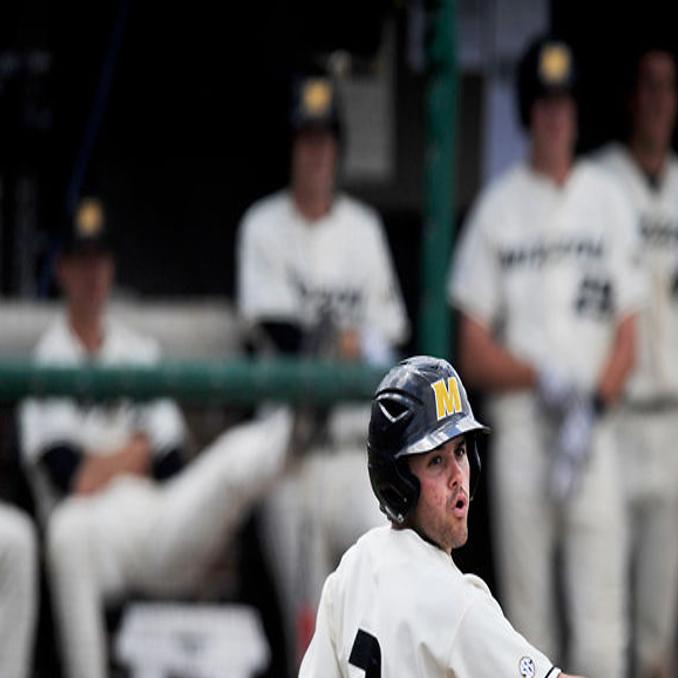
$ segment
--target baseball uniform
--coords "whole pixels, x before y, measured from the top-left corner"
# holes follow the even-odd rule
[[[407,338],[408,321],[380,219],[372,209],[345,195],[336,196],[327,215],[311,223],[298,212],[288,191],[281,191],[254,204],[243,218],[239,234],[238,306],[244,316],[253,321],[287,322],[310,334],[324,328],[357,330],[363,359],[387,364],[393,357],[393,347]],[[329,419],[330,445],[309,455],[275,492],[267,504],[266,520],[271,559],[278,578],[289,629],[299,622],[299,615],[310,610],[312,620],[324,580],[343,552],[360,534],[383,521],[364,471],[365,432],[369,415],[368,407],[334,407]]]
[[[0,675],[4,678],[24,678],[29,675],[37,605],[37,547],[34,527],[29,518],[13,507],[0,503]]]
[[[641,245],[641,265],[649,293],[649,303],[639,316],[636,368],[629,382],[625,400],[615,421],[618,434],[617,448],[621,468],[634,470],[624,474],[627,515],[629,558],[635,558],[635,623],[637,654],[641,669],[657,665],[667,656],[673,639],[678,581],[678,538],[675,525],[678,514],[678,455],[675,450],[678,437],[678,248],[678,158],[670,153],[664,173],[654,181],[645,176],[626,148],[618,144],[610,144],[594,156],[617,181],[628,200]]]
[[[45,451],[63,446],[103,454],[122,445],[137,431],[146,433],[158,458],[182,442],[185,427],[177,406],[167,399],[144,404],[121,402],[90,404],[63,398],[27,401],[21,408],[22,448],[46,522],[46,555],[68,678],[104,678],[108,673],[102,609],[105,602],[133,591],[162,596],[190,594],[238,526],[242,516],[283,469],[291,426],[291,415],[285,407],[263,412],[252,422],[234,427],[212,442],[190,465],[161,484],[146,476],[120,475],[92,496],[73,496],[59,488],[58,480],[44,465]],[[159,358],[158,344],[112,321],[106,323],[103,344],[97,356],[88,358],[63,317],[47,333],[36,348],[37,361],[51,365],[78,365],[89,359],[104,365],[127,364],[150,364]]]
[[[448,287],[449,299],[457,308],[489,329],[507,350],[535,367],[556,366],[580,391],[593,392],[620,322],[641,307],[644,292],[634,257],[636,252],[633,225],[620,193],[606,174],[588,162],[576,162],[564,184],[558,185],[521,161],[483,193],[473,211],[456,253]],[[622,676],[625,639],[621,491],[608,417],[600,418],[594,430],[591,455],[577,494],[561,507],[549,501],[546,481],[553,460],[556,429],[532,391],[493,393],[488,404],[494,425],[492,477],[495,533],[502,590],[509,614],[517,628],[551,656],[559,657],[553,557],[561,550],[571,631],[570,661],[575,671],[592,676]]]
[[[369,676],[375,678],[454,676],[458,678],[478,678],[500,676],[555,678],[562,673],[550,660],[513,629],[484,582],[476,576],[461,574],[449,555],[411,530],[381,526],[370,531],[348,550],[336,571],[328,577],[323,590],[314,637],[301,666],[299,678],[344,678]]]

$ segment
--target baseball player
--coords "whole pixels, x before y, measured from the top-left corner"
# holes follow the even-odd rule
[[[108,664],[103,613],[105,603],[132,592],[161,596],[182,596],[194,591],[239,524],[241,517],[283,469],[291,426],[291,414],[282,408],[263,413],[252,422],[229,429],[182,471],[183,420],[175,403],[165,399],[143,404],[125,400],[103,403],[81,402],[62,397],[27,401],[21,411],[22,449],[46,526],[46,555],[57,624],[61,632],[62,657],[68,678],[105,678]],[[71,236],[58,262],[57,275],[66,300],[65,312],[39,341],[35,360],[44,365],[120,364],[149,365],[160,359],[157,345],[104,315],[115,266],[100,205],[90,200],[80,205]]]
[[[0,675],[4,678],[25,678],[29,675],[30,659],[33,643],[37,602],[37,547],[34,527],[29,518],[16,509],[4,503],[0,503]]]
[[[259,325],[279,351],[319,357],[389,363],[396,345],[407,339],[408,322],[381,221],[373,210],[335,189],[337,162],[341,138],[337,96],[333,83],[326,77],[303,78],[295,85],[291,119],[293,137],[290,187],[255,203],[243,217],[238,236],[238,305],[244,317]],[[288,616],[289,641],[296,668],[310,637],[322,583],[348,544],[382,520],[372,500],[367,481],[359,474],[368,412],[365,406],[333,408],[327,424],[328,436],[277,489],[267,503],[266,519],[271,558]]]
[[[650,45],[640,51],[632,72],[635,77],[629,102],[632,124],[627,145],[611,144],[598,153],[596,159],[611,172],[629,200],[629,207],[641,241],[641,265],[650,293],[650,302],[639,317],[638,361],[617,420],[619,464],[624,468],[635,467],[634,474],[625,476],[624,486],[629,533],[628,558],[635,560],[633,590],[635,675],[646,677],[668,674],[668,660],[674,635],[678,580],[678,541],[675,524],[678,513],[678,459],[675,448],[678,437],[678,361],[675,354],[678,343],[678,159],[671,150],[671,140],[675,126],[677,101],[675,56],[667,49]]]
[[[301,666],[300,678],[362,676],[373,678],[450,676],[476,678],[503,676],[551,678],[566,676],[544,655],[513,629],[482,579],[459,572],[452,558],[452,550],[465,544],[468,534],[467,519],[474,484],[481,469],[475,438],[487,429],[475,419],[460,377],[447,361],[420,355],[401,362],[384,377],[373,397],[368,440],[368,469],[373,491],[391,524],[372,529],[347,551],[336,571],[328,577],[323,590],[314,637]]]
[[[621,482],[608,412],[618,400],[634,362],[635,316],[645,296],[635,257],[635,232],[621,193],[605,173],[590,162],[573,160],[576,133],[575,68],[570,47],[561,41],[543,37],[532,44],[519,64],[518,89],[521,119],[530,137],[529,155],[482,193],[463,232],[448,282],[449,301],[460,311],[459,356],[467,380],[490,393],[489,406],[494,427],[492,495],[498,571],[507,610],[517,628],[551,656],[561,658],[554,561],[560,557],[569,639],[570,662],[577,671],[593,676],[622,677],[625,669],[626,624]]]

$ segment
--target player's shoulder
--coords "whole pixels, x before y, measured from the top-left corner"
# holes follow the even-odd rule
[[[125,323],[112,315],[106,319],[105,329],[106,333],[106,347],[109,359],[115,360],[144,363],[156,361],[160,356],[161,351],[159,342],[156,338],[141,332]]]
[[[36,359],[40,361],[61,360],[69,360],[74,354],[72,336],[68,328],[66,319],[64,315],[60,313],[50,324],[39,338],[34,348],[33,354]]]
[[[281,213],[290,209],[291,202],[290,193],[286,190],[279,190],[256,201],[246,210],[241,220],[242,228],[261,230],[270,227],[275,228],[280,218]]]
[[[628,162],[628,151],[621,143],[614,141],[605,144],[588,154],[587,158],[597,166],[609,170],[617,171],[625,166]]]
[[[366,203],[354,197],[342,192],[337,194],[335,198],[335,208],[340,215],[350,219],[352,223],[363,225],[370,227],[380,227],[381,220],[377,211],[372,207]]]
[[[478,208],[487,210],[498,209],[513,205],[524,200],[525,193],[529,191],[533,183],[531,173],[525,161],[519,161],[508,168],[487,184],[480,192],[476,204]]]
[[[586,200],[601,205],[605,204],[605,201],[614,201],[622,204],[626,203],[623,190],[611,172],[590,158],[586,157],[577,160],[572,173],[572,180],[574,187],[571,195],[578,196],[580,200]]]

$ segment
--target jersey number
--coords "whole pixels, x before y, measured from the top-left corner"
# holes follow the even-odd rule
[[[349,659],[349,663],[365,671],[365,678],[381,678],[381,652],[378,640],[375,637],[359,628],[354,642]]]
[[[604,317],[609,316],[613,309],[612,286],[610,281],[606,279],[591,277],[585,277],[580,284],[575,303],[575,306],[578,313],[586,315],[593,315],[599,317]]]

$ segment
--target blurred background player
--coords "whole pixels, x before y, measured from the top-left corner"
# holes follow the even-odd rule
[[[494,533],[497,541],[498,571],[507,611],[517,629],[555,660],[561,661],[554,561],[557,554],[561,557],[566,614],[569,624],[569,662],[576,671],[592,676],[624,676],[626,639],[623,568],[623,518],[619,472],[606,411],[617,403],[633,364],[635,315],[642,301],[642,285],[633,262],[634,227],[617,188],[600,168],[573,158],[577,129],[577,106],[574,98],[575,68],[570,48],[561,41],[545,38],[534,41],[519,63],[518,86],[521,120],[529,136],[529,158],[512,168],[482,194],[463,233],[449,281],[449,299],[461,312],[459,339],[460,366],[468,382],[491,393],[490,406],[494,428],[492,468]]]
[[[30,675],[30,658],[33,646],[38,595],[37,550],[35,533],[33,525],[28,517],[15,508],[0,502],[0,675],[4,678],[25,678]]]
[[[62,656],[68,678],[104,678],[108,671],[103,605],[133,592],[161,596],[182,596],[195,589],[248,508],[282,469],[291,426],[290,413],[281,409],[230,430],[200,454],[196,460],[183,470],[184,421],[175,403],[165,399],[142,404],[124,399],[103,403],[77,402],[67,397],[26,401],[21,410],[22,449],[46,526],[46,555],[57,624],[61,634]],[[82,201],[57,264],[58,281],[65,300],[64,313],[40,340],[34,356],[42,365],[150,365],[161,357],[157,343],[119,324],[105,313],[114,275],[114,260],[101,207],[97,200]]]
[[[678,160],[671,148],[677,104],[675,55],[665,47],[648,46],[639,52],[631,73],[634,77],[629,104],[631,126],[626,144],[610,144],[597,154],[597,158],[612,174],[629,200],[632,216],[640,237],[642,270],[650,293],[650,303],[639,316],[638,339],[638,364],[629,383],[628,395],[618,418],[618,455],[621,468],[634,469],[633,473],[623,474],[629,532],[628,551],[630,571],[633,575],[634,675],[645,678],[668,675],[672,641],[674,637],[678,579],[678,455],[675,450],[678,437]]]
[[[352,665],[369,676],[448,676],[481,678],[500,675],[548,678],[566,677],[550,660],[512,628],[481,578],[460,573],[452,558],[452,551],[464,545],[468,537],[468,514],[473,488],[481,468],[475,438],[488,429],[476,420],[459,376],[448,362],[423,355],[402,361],[384,377],[373,398],[368,441],[368,467],[372,488],[391,524],[371,530],[350,548],[324,586],[314,638],[302,665],[300,676],[338,678],[350,674]]]
[[[373,210],[335,189],[341,138],[337,93],[331,79],[319,76],[300,79],[294,88],[291,119],[292,135],[290,187],[263,199],[249,209],[240,224],[238,247],[238,304],[242,315],[259,325],[279,352],[350,361],[359,360],[387,364],[394,356],[394,347],[407,338],[408,322],[381,221]],[[289,640],[298,661],[308,642],[323,582],[348,544],[382,520],[362,470],[366,424],[369,413],[367,407],[335,407],[328,416],[325,439],[274,492],[265,511],[266,537],[288,619]]]

